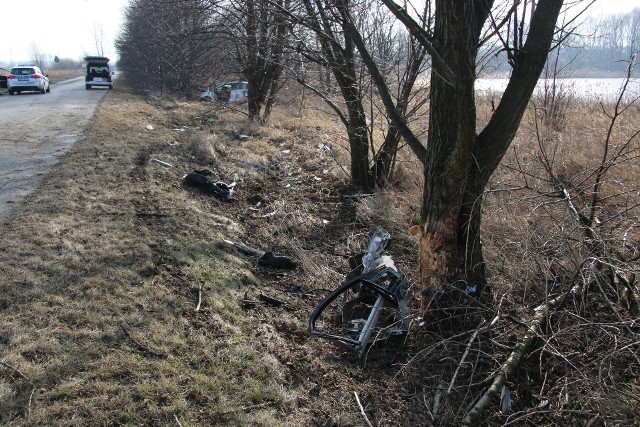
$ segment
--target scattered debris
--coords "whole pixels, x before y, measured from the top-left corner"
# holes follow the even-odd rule
[[[293,261],[288,257],[275,255],[272,251],[266,251],[262,256],[258,258],[258,264],[263,267],[267,267],[281,269],[291,270],[297,268],[297,263]]]
[[[230,200],[234,192],[235,182],[229,184],[209,178],[214,176],[212,171],[207,170],[197,170],[183,176],[182,180],[183,184],[195,187],[210,193],[223,200]]]
[[[296,309],[284,301],[280,300],[276,298],[265,295],[261,293],[258,300],[252,300],[248,298],[248,294],[245,293],[242,303],[244,308],[248,308],[253,307],[257,305],[267,305],[273,307],[284,307],[291,311]]]
[[[152,125],[148,124],[146,127],[147,130],[154,130],[154,127]]]
[[[319,151],[323,154],[327,155],[331,153],[331,148],[325,144],[321,143],[317,145],[317,147]]]
[[[168,168],[174,167],[173,166],[173,165],[169,163],[162,161],[156,158],[151,158],[149,161],[152,163],[156,163]]]
[[[249,139],[250,137],[249,135],[241,134],[236,130],[233,130],[232,133],[233,138],[237,140],[243,141]]]
[[[200,99],[206,101],[212,101],[215,99],[215,95],[214,94],[211,90],[206,90],[208,91],[204,91],[200,96]]]
[[[256,259],[259,265],[263,267],[288,270],[292,270],[297,268],[297,263],[288,257],[276,255],[273,251],[264,251],[260,249],[254,248],[239,242],[233,242],[225,239],[224,242],[230,245],[243,254]]]
[[[501,411],[503,414],[507,414],[511,412],[512,406],[512,402],[509,389],[505,386],[503,385],[501,393],[501,401],[500,408],[501,406]]]
[[[366,252],[362,258],[362,262],[351,276],[347,276],[347,280],[320,303],[311,315],[309,322],[309,330],[312,335],[329,340],[352,349],[358,358],[362,358],[368,348],[376,341],[385,341],[392,337],[404,337],[408,331],[410,320],[410,284],[404,275],[399,274],[391,257],[382,255],[390,242],[390,234],[381,227],[376,227]],[[345,301],[340,310],[340,327],[329,332],[319,330],[316,325],[324,311],[337,300]],[[328,328],[332,327],[328,321],[322,324]]]

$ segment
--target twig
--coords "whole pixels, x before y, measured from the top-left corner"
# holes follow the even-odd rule
[[[200,309],[202,301],[202,285],[200,282],[198,292],[198,302],[195,310],[197,313]]]
[[[439,411],[441,401],[442,393],[445,384],[441,382],[438,386],[438,387],[434,396],[434,399],[431,412],[431,417],[432,421],[435,421]]]
[[[202,293],[203,287],[202,283],[198,283],[198,300],[197,305],[194,312],[198,312],[200,310],[202,302]],[[186,277],[176,276],[180,279],[185,283],[190,286],[194,286],[192,282],[185,278]]]
[[[32,389],[29,396],[27,407],[25,411],[25,416],[27,420],[29,420],[31,412],[31,408],[32,400],[34,394],[36,390],[35,386],[31,383],[32,387]]]
[[[21,378],[31,383],[31,382],[21,371],[9,364],[3,361],[0,361],[0,364],[12,370],[18,374]]]
[[[447,394],[450,394],[461,367],[462,367],[469,352],[472,344],[480,332],[480,330],[485,328],[478,327],[474,332],[470,338],[468,342],[464,353],[454,373],[447,390]]]
[[[474,332],[469,340],[464,353],[461,360],[456,369],[447,390],[447,394],[450,394],[454,385],[456,379],[460,369],[464,363],[467,356],[473,343],[480,332],[488,331],[492,327],[493,327],[498,320],[500,316],[498,314],[491,322],[488,326],[482,327],[478,327]]]
[[[176,414],[174,414],[174,418],[178,426],[178,427],[182,427],[182,425],[178,418]]]
[[[359,399],[357,392],[354,391],[354,395],[358,406],[363,417],[368,427],[373,427],[372,423],[369,420]]]

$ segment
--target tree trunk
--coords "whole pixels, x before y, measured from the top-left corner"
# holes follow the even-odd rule
[[[367,128],[366,116],[355,87],[341,87],[347,106],[349,121],[347,127],[347,131],[350,149],[351,168],[351,183],[368,190],[370,186],[369,163],[369,140]]]
[[[426,294],[431,286],[439,286],[461,280],[481,291],[486,281],[480,236],[482,194],[486,185],[512,142],[545,63],[552,40],[556,22],[562,6],[563,0],[539,0],[532,16],[526,42],[517,55],[511,78],[499,105],[486,127],[478,136],[475,132],[476,115],[474,93],[476,50],[482,25],[492,5],[492,0],[462,0],[455,2],[436,0],[435,48],[456,75],[455,84],[449,84],[440,77],[445,75],[438,64],[434,64],[432,75],[430,124],[427,149],[422,212],[423,222],[420,239],[420,272],[422,292]]]
[[[259,118],[262,108],[262,101],[260,95],[261,79],[257,78],[253,75],[249,75],[251,76],[247,76],[248,87],[247,91],[248,105],[248,109],[249,119],[253,121]]]
[[[379,150],[374,156],[374,169],[372,173],[376,185],[380,187],[385,187],[393,177],[394,167],[400,140],[402,137],[402,131],[395,125],[391,118],[388,132],[384,141]],[[408,65],[404,78],[401,83],[401,86],[395,108],[401,117],[406,119],[410,100],[415,82],[419,76],[426,54],[426,50],[416,42],[412,40],[410,50]],[[370,73],[374,74],[375,70],[371,70]],[[369,58],[364,58],[366,63]]]
[[[456,73],[456,81],[454,86],[440,77],[444,74],[435,63],[431,75],[431,104],[422,209],[422,233],[420,241],[420,259],[421,281],[423,288],[434,286],[440,287],[458,277],[464,264],[465,248],[464,235],[460,233],[462,226],[463,203],[468,186],[475,135],[476,112],[474,94],[476,46],[473,28],[473,2],[469,0],[450,2],[446,0],[437,0],[436,4],[435,35],[434,45],[446,63]]]
[[[379,150],[374,157],[374,166],[373,175],[375,180],[375,184],[379,187],[384,187],[388,185],[392,179],[395,161],[401,135],[400,131],[395,126],[391,125],[386,136],[384,141]]]

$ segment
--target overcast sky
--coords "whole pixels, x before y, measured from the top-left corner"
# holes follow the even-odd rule
[[[54,2],[50,0],[0,0],[0,7],[2,19],[0,23],[0,62],[9,65],[21,62],[30,62],[34,46],[39,53],[52,58],[57,55],[61,58],[81,59],[84,55],[97,55],[93,28],[101,28],[105,36],[104,51],[106,56],[115,59],[117,55],[112,42],[121,29],[123,10],[130,0],[67,0]],[[591,13],[600,14],[627,12],[640,5],[640,0],[598,0]],[[24,10],[26,12],[8,17],[8,10]]]
[[[41,0],[0,0],[0,63],[11,64],[30,61],[34,45],[41,54],[53,57],[80,59],[87,54],[93,55],[97,54],[92,29],[97,26],[102,28],[105,35],[104,51],[105,55],[114,58],[116,54],[113,45],[113,40],[117,35],[121,27],[123,10],[130,0],[65,0],[61,1]]]

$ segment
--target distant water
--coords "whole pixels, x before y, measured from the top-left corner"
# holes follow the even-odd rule
[[[572,93],[575,97],[586,100],[592,100],[611,101],[616,99],[625,79],[619,78],[567,78],[565,79],[557,79],[556,84]],[[478,95],[500,95],[505,89],[509,79],[477,79],[475,88]],[[632,79],[629,84],[625,93],[625,99],[631,99],[640,96],[640,79]],[[540,79],[537,85],[536,91],[536,95],[541,94],[545,84],[545,79]],[[548,80],[547,85],[552,84]]]

